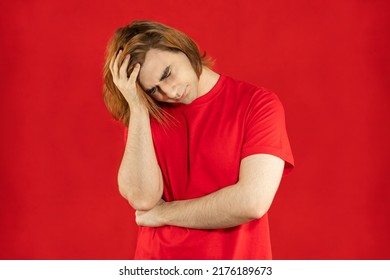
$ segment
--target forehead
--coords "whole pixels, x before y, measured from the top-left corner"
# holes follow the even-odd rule
[[[167,67],[175,61],[175,57],[177,54],[173,52],[160,50],[156,49],[150,49],[146,54],[144,63],[143,63],[139,73],[139,80],[142,85],[147,88],[147,87],[152,86],[160,80],[161,76],[165,69]]]

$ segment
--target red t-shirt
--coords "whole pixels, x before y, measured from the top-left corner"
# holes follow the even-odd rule
[[[164,188],[163,199],[167,201],[191,199],[203,196],[238,182],[240,161],[247,156],[261,153],[274,155],[286,161],[284,175],[293,168],[293,158],[285,127],[285,119],[283,107],[276,95],[269,91],[222,75],[210,92],[198,98],[188,105],[166,104],[163,108],[176,120],[165,128],[152,119],[151,128],[157,157],[163,176]],[[272,259],[267,213],[261,218],[235,227],[215,230],[201,230],[169,226],[156,228],[148,227],[140,227],[135,255],[135,259]]]

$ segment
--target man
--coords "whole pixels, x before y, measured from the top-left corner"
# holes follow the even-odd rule
[[[205,56],[201,56],[195,43],[182,32],[155,22],[145,21],[136,21],[117,30],[108,47],[104,73],[105,84],[104,97],[108,108],[114,116],[128,126],[126,145],[118,175],[119,191],[136,211],[136,222],[140,227],[135,255],[135,259],[271,259],[271,252],[267,213],[283,175],[293,168],[293,159],[285,127],[283,107],[275,94],[267,90],[231,78],[212,71]]]

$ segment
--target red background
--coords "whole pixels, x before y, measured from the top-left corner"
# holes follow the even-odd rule
[[[270,212],[274,259],[390,259],[390,189],[386,173],[390,144],[389,117],[390,64],[389,1],[309,1],[305,0],[243,1],[152,1],[148,0],[128,1],[107,0],[27,1],[16,0],[1,2],[0,83],[2,87],[0,109],[1,118],[0,193],[0,259],[132,259],[136,234],[134,213],[117,191],[116,178],[123,147],[122,127],[112,120],[102,100],[102,69],[105,46],[115,29],[135,19],[153,19],[175,27],[187,33],[216,60],[215,69],[219,72],[269,88],[277,93],[285,106],[289,134],[296,162],[296,170],[283,181]]]

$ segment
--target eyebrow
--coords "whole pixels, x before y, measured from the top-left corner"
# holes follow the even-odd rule
[[[169,73],[169,66],[167,66],[164,70],[162,75],[161,76],[159,80],[160,82],[166,78],[168,77]],[[152,93],[155,87],[151,87],[153,88],[147,89],[144,91],[149,94]]]

